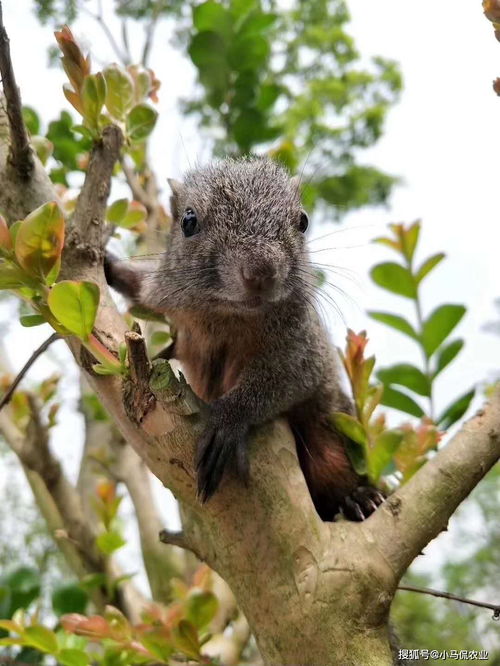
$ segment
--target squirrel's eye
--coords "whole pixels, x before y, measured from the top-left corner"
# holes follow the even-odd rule
[[[309,222],[308,215],[304,212],[302,212],[300,216],[299,225],[299,230],[303,233],[307,230]]]
[[[181,222],[181,226],[185,237],[189,237],[195,234],[200,230],[198,222],[197,217],[193,209],[187,208],[184,213]]]

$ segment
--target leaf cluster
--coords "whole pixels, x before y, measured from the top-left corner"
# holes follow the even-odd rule
[[[136,66],[122,67],[116,64],[109,65],[101,72],[91,73],[90,56],[84,56],[68,26],[64,26],[61,31],[56,31],[55,36],[62,54],[62,64],[70,82],[63,87],[65,97],[83,118],[83,125],[73,129],[88,138],[98,139],[104,127],[111,123],[118,124],[123,131],[127,143],[131,145],[145,141],[154,129],[158,113],[148,104],[143,101],[149,97],[156,102],[159,83],[151,70]]]
[[[375,242],[387,246],[398,254],[400,262],[385,262],[372,267],[371,278],[379,287],[410,300],[415,308],[415,325],[399,314],[376,311],[368,312],[372,318],[402,333],[416,342],[422,351],[423,363],[421,368],[409,363],[401,363],[378,370],[377,377],[384,385],[382,404],[398,409],[418,418],[428,415],[441,429],[446,430],[464,415],[475,393],[473,388],[454,400],[438,415],[434,415],[434,403],[435,381],[457,356],[465,345],[462,338],[448,339],[467,311],[462,304],[443,304],[435,308],[428,316],[424,317],[421,299],[421,284],[429,276],[445,257],[444,253],[438,253],[427,258],[419,265],[415,265],[415,257],[421,226],[419,220],[410,225],[398,224],[390,225],[391,236],[377,238]],[[427,399],[427,408],[422,405],[421,398]]]
[[[202,654],[203,645],[210,637],[208,626],[218,610],[218,601],[211,589],[211,573],[207,566],[201,565],[195,573],[190,586],[181,581],[173,581],[172,590],[174,600],[168,607],[153,603],[144,613],[140,624],[134,625],[116,608],[108,605],[103,614],[86,616],[82,614],[87,604],[87,596],[80,586],[64,586],[54,591],[52,598],[54,611],[60,618],[60,628],[52,629],[40,622],[36,612],[30,615],[25,610],[39,596],[40,586],[36,573],[30,570],[14,572],[11,577],[24,581],[24,595],[13,612],[12,619],[0,620],[0,628],[4,635],[0,640],[0,646],[20,646],[24,649],[31,649],[38,653],[52,655],[64,666],[86,666],[90,663],[106,666],[115,666],[119,664],[170,664],[172,659],[187,659],[208,665],[214,663]]]
[[[346,209],[385,201],[395,180],[375,168],[356,164],[355,149],[369,147],[380,137],[387,111],[396,100],[401,86],[401,78],[395,63],[379,57],[373,59],[368,67],[359,67],[360,56],[346,30],[349,15],[343,0],[313,0],[307,3],[293,2],[289,10],[280,10],[259,0],[207,0],[193,7],[192,29],[189,34],[188,52],[196,68],[203,95],[185,104],[185,109],[198,115],[203,126],[214,130],[215,152],[219,154],[245,154],[265,149],[294,172],[303,163],[304,192],[305,204],[312,208],[317,203]]]
[[[57,202],[48,202],[35,210],[24,219],[8,227],[4,218],[0,215],[0,289],[11,290],[30,307],[30,314],[21,316],[21,324],[25,326],[35,326],[48,322],[61,336],[76,335],[100,363],[94,369],[102,374],[121,374],[125,372],[125,354],[118,359],[98,341],[92,333],[100,299],[99,287],[95,283],[83,281],[63,281],[56,283],[60,270],[65,230],[65,219]]]

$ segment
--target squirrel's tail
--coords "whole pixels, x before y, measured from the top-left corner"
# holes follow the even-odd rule
[[[288,417],[295,436],[298,457],[312,499],[319,515],[325,521],[332,521],[337,514],[341,513],[349,520],[362,520],[368,517],[384,500],[382,493],[368,484],[367,479],[357,474],[353,468],[346,452],[344,436],[334,430],[326,418],[312,418],[310,412],[307,419],[301,418],[293,414]]]

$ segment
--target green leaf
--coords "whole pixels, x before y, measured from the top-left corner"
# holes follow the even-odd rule
[[[258,35],[266,32],[275,24],[278,17],[277,14],[254,11],[248,15],[241,25],[238,31],[238,36],[242,36],[249,37],[253,35]]]
[[[118,532],[111,531],[105,532],[99,535],[96,540],[96,543],[99,549],[106,555],[110,555],[117,550],[124,546],[126,542]]]
[[[102,72],[95,74],[86,76],[83,82],[81,97],[83,108],[83,115],[90,127],[97,128],[100,115],[106,96],[106,83]]]
[[[432,256],[425,260],[416,272],[415,277],[416,283],[419,284],[423,280],[425,276],[429,273],[447,256],[443,253],[439,253]]]
[[[22,633],[23,629],[21,625],[11,620],[0,620],[0,629],[3,630],[13,633]]]
[[[121,374],[120,370],[118,369],[115,370],[105,366],[106,365],[100,364],[93,364],[92,367],[93,370],[96,374],[104,376],[108,376]]]
[[[126,125],[128,138],[133,142],[141,142],[147,139],[153,130],[155,126],[158,115],[156,111],[146,104],[137,104],[128,114],[126,120]]]
[[[415,340],[419,342],[419,337],[417,333],[410,323],[406,321],[403,317],[389,313],[374,311],[368,311],[367,314],[375,320],[385,324],[405,334]]]
[[[61,210],[56,202],[50,202],[41,206],[31,213],[21,223],[17,231],[15,243],[15,252],[18,263],[29,275],[47,282],[48,276],[55,280],[53,272],[60,261],[64,240],[64,218]]]
[[[11,606],[11,590],[9,586],[2,583],[0,578],[0,618],[10,617],[12,615]]]
[[[367,472],[367,465],[365,449],[357,442],[349,438],[345,443],[345,448],[349,459],[355,471],[360,475],[365,475]]]
[[[441,350],[437,358],[436,369],[434,373],[435,378],[443,369],[449,365],[462,349],[464,345],[464,339],[458,339],[453,341],[441,349]]]
[[[88,594],[78,585],[70,584],[56,587],[52,593],[52,606],[55,614],[59,616],[64,614],[75,613],[84,614],[85,612],[88,601]]]
[[[437,419],[437,423],[441,429],[446,430],[448,429],[464,415],[468,408],[475,394],[475,389],[472,390],[460,397],[447,407]]]
[[[4,638],[0,638],[0,646],[7,646],[22,645],[24,644],[24,640],[22,637],[16,638],[11,637],[8,637]],[[21,662],[17,661],[18,665]]]
[[[54,146],[46,137],[36,136],[32,136],[31,141],[32,145],[36,152],[37,156],[43,165],[46,165],[47,161],[52,156]]]
[[[228,60],[230,64],[236,71],[257,70],[264,66],[270,53],[270,49],[268,41],[263,36],[255,35],[243,36],[232,41],[230,47],[228,54]]]
[[[38,625],[34,625],[26,628],[23,634],[25,641],[25,643],[43,652],[51,654],[57,654],[58,650],[58,645],[57,638],[54,632],[44,626]]]
[[[113,224],[120,224],[127,212],[129,203],[128,199],[125,198],[114,201],[107,209],[106,216],[107,221]]]
[[[92,331],[99,303],[99,287],[93,282],[62,281],[53,286],[48,295],[48,304],[52,313],[60,323],[70,331],[82,339],[87,339]]]
[[[58,662],[64,666],[89,666],[89,658],[86,653],[82,650],[65,648],[60,651],[57,656]]]
[[[31,135],[38,135],[40,132],[40,120],[37,112],[31,107],[27,106],[23,106],[22,111],[23,120],[26,127]]]
[[[130,74],[124,69],[115,64],[105,67],[103,72],[106,83],[106,91],[105,104],[111,115],[120,120],[122,120],[128,110],[132,107],[134,100],[134,83]]]
[[[232,18],[230,12],[218,2],[212,0],[208,0],[193,8],[193,24],[198,32],[209,31],[213,31],[227,37],[231,34],[232,22]]]
[[[447,337],[460,321],[466,312],[466,308],[462,305],[446,304],[435,309],[423,324],[422,339],[422,343],[426,354],[429,358]]]
[[[377,372],[377,376],[384,385],[397,384],[408,388],[422,396],[430,396],[430,384],[429,380],[420,369],[410,364],[395,364],[390,367],[382,369]]]
[[[120,227],[131,229],[136,227],[145,221],[147,217],[147,210],[144,205],[137,201],[131,201],[128,206],[126,213],[122,220],[118,224]]]
[[[420,222],[417,221],[405,230],[402,235],[402,241],[405,255],[410,262],[414,255],[415,250],[417,245],[420,232]]]
[[[41,587],[41,580],[39,572],[34,569],[22,566],[17,568],[9,574],[2,577],[0,581],[10,589],[10,607],[8,615],[10,616],[19,608],[26,608],[39,596]]]
[[[118,351],[118,355],[120,363],[124,364],[127,358],[127,353],[128,353],[126,344],[124,343],[120,343]]]
[[[366,431],[361,423],[351,415],[341,412],[335,412],[331,415],[331,419],[336,429],[343,434],[354,441],[364,446],[367,446],[368,442]]]
[[[410,397],[406,394],[392,387],[384,386],[384,390],[381,402],[383,405],[394,408],[419,418],[423,416],[424,412],[420,406]]]
[[[0,289],[18,289],[27,286],[32,286],[33,280],[15,265],[10,263],[0,261]]]
[[[93,136],[89,129],[83,125],[74,125],[71,129],[73,133],[79,134],[85,139],[90,142],[94,141],[93,140]]]
[[[193,659],[198,660],[200,656],[200,646],[197,632],[195,627],[191,623],[186,620],[181,620],[176,628],[174,628],[173,633],[174,643],[176,647],[189,657]]]
[[[200,32],[192,38],[188,51],[193,63],[201,70],[211,69],[217,67],[227,68],[226,59],[226,47],[224,41],[218,33],[209,30]]]
[[[173,340],[169,332],[163,331],[155,331],[151,336],[150,343],[154,346],[166,346]]]
[[[377,481],[391,462],[403,439],[404,433],[398,430],[386,430],[378,437],[372,449],[370,449],[368,462],[369,464],[369,473],[370,477],[373,481]]]
[[[92,591],[97,589],[100,587],[105,586],[108,580],[106,574],[102,573],[96,573],[92,574],[87,574],[80,582],[81,587],[85,590]]]
[[[46,323],[46,319],[42,315],[34,314],[32,315],[24,315],[20,317],[20,322],[22,326],[27,327],[32,327],[40,325]]]
[[[387,262],[374,266],[370,273],[372,280],[379,286],[389,291],[412,299],[416,299],[416,288],[413,277],[408,269],[400,265],[393,262]]]
[[[365,451],[368,441],[364,427],[353,416],[340,412],[335,412],[330,417],[331,422],[337,430],[348,438],[345,444],[346,451],[353,467],[358,474],[366,474],[367,470],[367,464]]]
[[[260,111],[266,111],[273,107],[276,101],[282,92],[282,88],[275,84],[263,84],[260,89],[259,94],[256,105]]]
[[[218,609],[218,601],[216,596],[212,592],[197,590],[193,590],[186,599],[186,616],[189,621],[199,629],[205,627],[214,617]]]
[[[158,628],[154,629],[154,628],[141,635],[141,643],[151,654],[163,663],[168,664],[170,657],[174,651],[174,647],[170,643],[169,637],[165,635],[165,632]]]

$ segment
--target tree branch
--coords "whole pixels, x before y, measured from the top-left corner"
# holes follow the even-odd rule
[[[445,529],[450,517],[459,505],[500,457],[500,392],[497,392],[488,404],[463,426],[455,436],[401,488],[388,498],[384,505],[363,524],[364,529],[369,530],[378,547],[392,568],[398,580],[413,560],[429,542]]]
[[[120,162],[125,178],[135,200],[141,202],[146,208],[148,212],[152,210],[153,205],[147,192],[142,186],[133,170],[129,165],[124,157],[120,161]]]
[[[10,140],[11,138],[9,161],[19,177],[24,180],[28,180],[31,176],[35,166],[33,153],[22,115],[22,104],[11,61],[9,39],[3,23],[3,9],[0,1],[0,70],[5,97],[10,129]]]
[[[162,4],[161,0],[157,0],[152,9],[152,15],[146,27],[145,34],[145,38],[141,60],[141,64],[145,67],[147,67],[150,53],[152,47],[155,28],[161,12]]]
[[[110,190],[110,184],[114,166],[119,156],[123,140],[121,130],[116,126],[110,125],[104,128],[101,141],[95,144],[92,150],[86,175],[82,189],[76,203],[76,207],[67,229],[66,236],[66,255],[69,250],[74,258],[77,253],[87,265],[93,265],[102,261],[103,249],[103,228],[106,206]]]
[[[0,410],[9,403],[16,389],[26,374],[29,369],[38,358],[41,355],[45,352],[52,343],[60,339],[60,334],[54,333],[35,350],[21,370],[19,372],[14,380],[0,401]]]
[[[49,532],[65,556],[70,567],[80,579],[90,573],[103,573],[113,579],[119,578],[123,573],[111,559],[106,560],[95,546],[96,533],[85,517],[80,496],[63,473],[59,462],[53,455],[49,446],[47,429],[41,421],[37,404],[33,397],[28,394],[32,416],[26,434],[19,429],[8,415],[8,409],[0,413],[0,432],[11,449],[18,457],[22,464],[31,487],[37,504],[46,522]],[[112,603],[122,608],[128,617],[138,619],[144,601],[131,582],[123,583],[113,597],[108,597],[104,589],[96,590],[93,600],[102,609],[106,603]]]
[[[454,595],[450,593],[427,588],[423,588],[406,585],[399,585],[397,589],[399,590],[415,592],[456,601],[466,604],[493,610],[493,619],[498,620],[500,619],[500,604],[497,605],[478,601]]]

